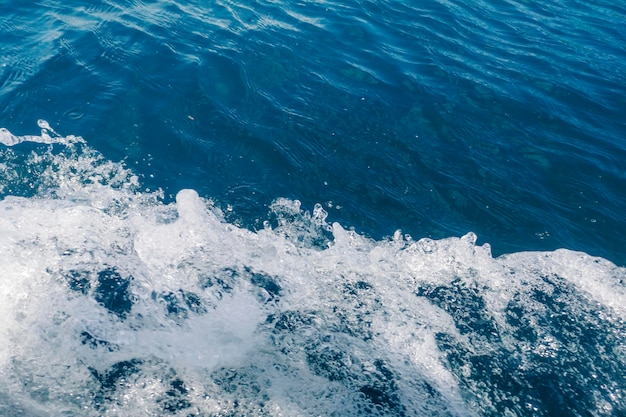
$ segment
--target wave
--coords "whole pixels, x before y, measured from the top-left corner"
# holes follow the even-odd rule
[[[488,244],[477,246],[475,234],[437,240],[415,239],[398,231],[390,239],[372,240],[328,220],[328,215],[319,205],[306,212],[296,200],[276,198],[261,230],[247,230],[225,221],[223,213],[208,199],[189,189],[178,192],[175,203],[164,203],[161,191],[144,191],[136,175],[121,164],[107,160],[78,137],[59,135],[41,120],[42,135],[15,136],[5,129],[0,132],[0,160],[5,174],[0,185],[0,378],[0,410],[3,415],[260,415],[421,415],[444,416],[493,415],[554,415],[567,410],[573,414],[612,415],[626,412],[623,370],[626,365],[626,271],[603,259],[563,249],[552,252],[520,252],[493,258]]]
[[[309,205],[320,200],[345,208],[331,211],[344,223],[357,224],[360,230],[377,238],[400,226],[414,235],[429,233],[438,238],[472,230],[493,244],[494,254],[529,248],[570,247],[597,254],[625,266],[623,247],[624,130],[622,6],[601,0],[592,7],[579,1],[567,7],[562,3],[431,1],[420,5],[399,1],[307,2],[261,1],[253,8],[241,1],[225,0],[210,6],[196,2],[97,2],[88,6],[52,1],[25,9],[9,3],[1,6],[4,56],[0,81],[6,123],[10,123],[39,114],[91,134],[91,144],[113,160],[125,158],[128,164],[155,177],[168,196],[184,186],[229,202],[240,212],[258,202],[269,203],[275,195],[296,195]]]

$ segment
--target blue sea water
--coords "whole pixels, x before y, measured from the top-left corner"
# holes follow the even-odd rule
[[[494,416],[626,416],[626,6],[615,1],[455,0],[154,1],[0,0],[0,416],[315,416],[319,415]]]

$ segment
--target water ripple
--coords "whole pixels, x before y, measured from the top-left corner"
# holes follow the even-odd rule
[[[82,2],[47,0],[43,4],[12,7],[14,0],[0,4],[2,47],[0,55],[0,95],[6,120],[22,120],[35,111],[55,122],[67,122],[83,135],[93,131],[98,146],[140,165],[148,153],[161,155],[160,165],[194,178],[211,177],[204,193],[219,198],[233,184],[213,178],[209,165],[219,161],[221,172],[241,186],[258,182],[258,178],[224,174],[230,169],[246,171],[238,156],[266,165],[261,172],[270,180],[266,194],[291,195],[314,202],[332,200],[359,213],[350,217],[370,234],[388,234],[391,227],[402,227],[416,235],[435,230],[487,232],[486,238],[504,245],[535,228],[539,218],[546,224],[575,224],[580,233],[552,233],[555,244],[586,249],[595,245],[587,239],[623,242],[623,226],[605,230],[602,239],[596,230],[578,228],[579,216],[569,209],[569,197],[595,177],[596,200],[605,202],[595,209],[613,224],[626,205],[618,196],[626,181],[622,162],[626,156],[626,92],[626,44],[625,7],[618,2],[490,0],[355,1],[229,0],[203,1],[139,0]],[[195,170],[170,159],[172,155],[184,155],[201,165]],[[573,180],[551,178],[558,168],[571,173]],[[386,215],[392,206],[397,217]]]

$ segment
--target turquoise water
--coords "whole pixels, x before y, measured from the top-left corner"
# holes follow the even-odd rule
[[[607,1],[347,1],[165,1],[30,1],[0,1],[0,314],[0,414],[12,416],[40,415],[418,415],[483,416],[626,415],[626,270],[626,168],[626,6]]]

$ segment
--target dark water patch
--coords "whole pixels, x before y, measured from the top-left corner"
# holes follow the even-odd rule
[[[352,359],[349,354],[341,349],[337,346],[326,344],[312,345],[307,347],[306,352],[307,365],[315,374],[323,377],[331,381],[344,381],[352,376],[350,366]]]
[[[73,291],[79,292],[85,295],[91,290],[91,275],[89,271],[77,270],[72,270],[67,272],[64,276],[70,289]]]
[[[128,313],[131,311],[135,298],[133,294],[130,290],[130,285],[132,281],[132,276],[124,277],[114,268],[108,268],[99,272],[97,278],[97,284],[94,293],[94,299],[109,311],[117,316],[121,319],[125,319]]]
[[[545,276],[529,293],[519,293],[509,303],[506,309],[506,326],[498,325],[485,312],[485,304],[475,291],[454,281],[453,286],[421,290],[421,294],[451,315],[459,332],[468,336],[466,341],[444,333],[437,334],[437,343],[447,359],[451,370],[460,380],[462,389],[469,398],[480,398],[484,415],[500,416],[508,413],[543,416],[559,415],[564,410],[579,416],[588,415],[589,410],[600,410],[601,415],[619,415],[626,411],[626,403],[616,392],[623,392],[626,387],[621,368],[625,366],[622,344],[626,328],[622,320],[610,316],[610,312],[590,301],[570,284],[558,276]]]
[[[196,293],[189,291],[185,291],[181,289],[176,292],[169,292],[158,294],[153,292],[151,296],[154,299],[164,304],[167,317],[179,322],[188,318],[190,313],[197,314],[203,314],[207,312],[207,309],[201,297]]]
[[[279,302],[282,291],[282,286],[278,283],[279,278],[261,272],[257,272],[246,266],[241,268],[237,267],[224,269],[211,276],[203,276],[200,280],[200,287],[204,289],[209,289],[219,300],[226,294],[231,293],[241,280],[247,281],[259,290],[257,294],[259,298],[265,302]]]
[[[169,382],[169,387],[161,399],[157,400],[161,405],[163,411],[169,414],[176,413],[183,410],[189,409],[192,405],[192,404],[187,398],[189,391],[182,380],[178,378],[175,378]],[[188,416],[192,416],[195,414],[188,414]]]
[[[118,362],[114,364],[104,371],[99,371],[94,368],[89,368],[92,377],[99,384],[99,390],[94,393],[93,400],[95,408],[107,407],[105,406],[115,399],[116,390],[132,386],[132,380],[140,371],[143,361],[136,359],[131,359]]]
[[[251,409],[257,414],[261,416],[270,416],[272,413],[269,406],[270,394],[267,390],[271,389],[270,381],[260,378],[257,371],[254,367],[250,368],[243,367],[238,369],[226,368],[221,368],[211,373],[212,381],[216,384],[224,394],[220,400],[226,405],[226,415],[234,417],[243,414],[248,413]]]
[[[87,346],[92,349],[96,349],[102,347],[106,349],[110,352],[117,351],[119,347],[112,343],[106,340],[98,338],[94,336],[90,333],[86,331],[82,331],[80,335],[80,339],[82,344]]]
[[[397,395],[397,387],[393,373],[387,366],[383,360],[377,359],[372,362],[373,367],[369,366],[363,372],[367,376],[368,384],[360,387],[359,390],[371,403],[382,408],[383,414],[391,414],[400,416],[404,416],[406,412]],[[370,407],[364,407],[364,412],[368,413]],[[377,414],[380,412],[376,407]]]
[[[476,338],[476,336],[490,340],[496,341],[498,337],[498,331],[493,319],[486,312],[486,306],[481,294],[484,293],[481,289],[465,283],[461,279],[457,278],[450,283],[450,285],[433,287],[426,286],[420,287],[416,293],[417,297],[425,297],[432,303],[450,314],[461,334],[466,334]]]
[[[373,317],[385,307],[377,296],[373,286],[365,281],[358,280],[343,285],[342,291],[344,303],[333,307],[334,319],[334,327],[338,332],[347,334],[365,341],[371,340],[374,336],[374,332],[372,324]]]
[[[280,296],[282,291],[282,287],[277,283],[277,278],[261,273],[253,272],[246,267],[246,271],[249,275],[250,282],[257,287],[264,290],[265,296],[263,297],[267,302],[271,301],[276,302],[280,300]]]
[[[213,275],[201,275],[199,284],[201,289],[206,289],[210,288],[215,297],[222,299],[225,294],[231,294],[236,285],[236,282],[239,275],[236,269],[230,268],[226,268]]]
[[[267,316],[265,323],[268,324],[273,324],[273,327],[276,332],[280,332],[285,331],[292,332],[303,327],[313,326],[315,323],[316,312],[310,311],[306,312],[293,310],[282,311],[280,314],[271,314]]]

